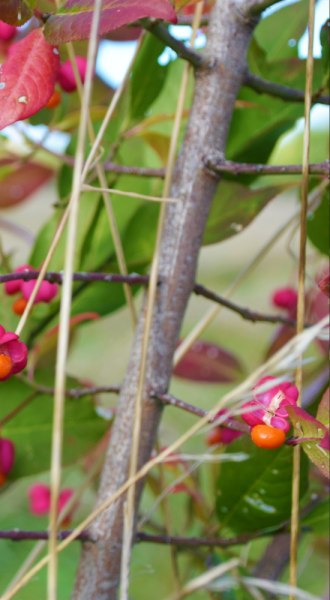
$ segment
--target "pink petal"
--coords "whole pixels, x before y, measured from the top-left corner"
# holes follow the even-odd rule
[[[56,284],[52,284],[47,281],[43,281],[41,284],[36,296],[34,303],[35,304],[42,302],[48,303],[57,295],[58,291],[58,287]],[[21,291],[25,299],[28,301],[36,285],[36,281],[30,280],[32,281],[24,282],[21,287]]]
[[[299,396],[299,392],[297,387],[293,385],[290,388],[285,391],[286,398],[290,399],[290,403],[294,403],[294,405],[297,401]]]
[[[227,445],[231,443],[236,439],[242,436],[244,432],[237,431],[226,427],[222,427],[224,428],[221,428],[221,439],[222,443]]]
[[[0,345],[6,344],[7,343],[18,339],[18,337],[15,333],[9,332],[5,333],[5,331],[2,336],[0,338]]]
[[[14,295],[20,292],[23,281],[21,280],[17,280],[19,281],[11,281],[6,283],[5,286],[5,290],[8,295]],[[14,273],[20,273],[26,271],[30,271],[34,269],[29,265],[23,265],[15,269]]]
[[[64,488],[61,492],[60,494],[58,506],[58,511],[61,512],[64,507],[70,499],[72,496],[74,492],[74,489],[70,488]]]
[[[26,367],[28,355],[28,350],[26,345],[22,342],[16,340],[7,343],[6,348],[11,359],[13,363],[13,366],[11,374],[15,374],[20,372]]]
[[[13,466],[14,462],[15,452],[15,448],[13,443],[11,440],[4,438],[0,438],[0,473],[3,475],[7,475],[11,470]]]
[[[30,512],[37,516],[41,516],[45,515],[49,512],[50,506],[50,489],[47,485],[43,484],[35,484],[31,486],[28,492]]]
[[[245,403],[242,407],[242,411],[241,415],[244,421],[249,425],[253,427],[254,426],[259,424],[263,424],[262,418],[265,414],[264,411],[260,410],[257,409],[252,412],[251,411],[244,413],[244,409],[250,409],[251,407],[255,407],[257,406],[255,402],[251,401],[252,402]]]
[[[276,417],[271,418],[270,423],[271,426],[275,428],[284,430],[284,432],[288,432],[290,428],[290,425],[288,421],[287,421],[283,418],[275,416]]]

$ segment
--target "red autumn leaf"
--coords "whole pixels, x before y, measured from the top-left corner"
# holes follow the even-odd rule
[[[2,159],[0,162],[0,209],[11,207],[22,202],[52,177],[53,171],[49,168],[33,162],[18,164],[17,161],[10,159]]]
[[[329,298],[330,294],[329,289],[329,275],[328,275],[318,283],[318,286],[325,295]]]
[[[0,130],[17,121],[28,118],[33,115],[46,105],[53,93],[56,79],[60,64],[59,52],[57,48],[48,44],[45,40],[42,29],[36,29],[20,41],[11,46],[7,61],[0,67]]]
[[[178,364],[175,368],[173,373],[175,376],[193,381],[213,383],[226,383],[236,381],[243,372],[242,366],[234,355],[214,344],[203,341],[197,341],[192,346]]]
[[[152,17],[166,20],[172,23],[177,23],[177,17],[174,9],[169,0],[103,0],[102,5],[102,10],[99,29],[99,35],[103,35],[120,27],[139,19],[147,17]],[[54,44],[60,44],[73,41],[88,39],[90,33],[94,2],[93,0],[68,0],[56,13],[48,19],[45,28],[45,35],[48,42]]]
[[[107,33],[104,38],[108,40],[120,42],[133,41],[138,39],[142,31],[142,27],[132,27],[125,25],[113,31]]]

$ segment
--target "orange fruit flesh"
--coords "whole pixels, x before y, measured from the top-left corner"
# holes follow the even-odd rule
[[[20,316],[23,314],[27,304],[27,300],[23,297],[19,297],[13,304],[12,307],[13,313],[19,316]]]
[[[12,361],[10,357],[6,355],[0,354],[0,379],[1,379],[7,376],[11,372],[12,368]]]
[[[258,425],[253,428],[251,432],[251,436],[252,440],[258,447],[268,449],[275,449],[283,445],[285,441],[286,437],[284,431],[267,425]]]
[[[50,99],[46,105],[46,108],[51,109],[52,109],[56,107],[60,104],[62,98],[60,92],[59,92],[56,90],[55,90],[52,95]]]
[[[6,482],[6,478],[0,471],[0,487],[3,486]]]

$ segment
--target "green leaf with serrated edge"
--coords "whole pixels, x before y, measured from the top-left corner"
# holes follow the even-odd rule
[[[7,479],[12,480],[49,470],[51,448],[53,413],[53,398],[49,395],[41,394],[12,419],[2,427],[1,432],[2,437],[11,439],[15,446],[15,461],[14,466]],[[95,445],[107,431],[109,424],[97,415],[90,397],[83,397],[78,400],[66,399],[63,432],[63,456],[62,462],[65,467],[77,461]],[[13,377],[1,384],[0,418],[4,417],[33,392],[29,386]],[[37,373],[36,378],[46,384],[53,385],[53,374],[44,374]],[[68,380],[68,386],[73,387],[77,386],[77,382]]]
[[[322,197],[322,201],[315,211],[308,216],[307,227],[307,232],[308,238],[317,249],[323,254],[329,257],[329,205],[328,190],[325,190]]]
[[[29,20],[33,15],[33,10],[36,6],[36,0],[2,0],[0,4],[0,20],[10,25],[18,27],[21,26]]]
[[[223,180],[220,183],[215,194],[207,222],[203,240],[203,245],[216,243],[224,240],[238,233],[246,227],[259,213],[266,205],[269,201],[284,191],[287,187],[285,184],[266,187],[253,190],[239,183]]]
[[[309,0],[300,0],[300,1],[276,11],[260,20],[255,31],[255,36],[259,44],[264,48],[267,53],[268,60],[274,60],[298,55],[298,41],[305,31],[308,20],[308,14]]]
[[[313,531],[316,535],[323,536],[327,536],[327,532],[329,531],[329,502],[328,498],[325,498],[301,520],[301,526],[307,526],[311,527]]]
[[[253,444],[248,436],[244,436],[231,444],[226,451],[230,453],[243,452],[248,455],[248,459],[239,463],[227,462],[222,464],[216,492],[216,507],[221,529],[229,530],[237,534],[245,532],[253,532],[277,526],[290,517],[291,508],[293,449],[285,445],[280,448],[273,450],[262,449]],[[300,494],[301,498],[308,489],[307,462],[306,456],[302,461],[301,468]]]
[[[323,475],[329,478],[329,449],[321,446],[329,439],[329,432],[327,427],[322,423],[310,415],[302,408],[294,406],[288,406],[286,408],[295,429],[295,435],[299,438],[316,438],[316,440],[309,440],[300,444],[312,462],[319,468]]]
[[[159,64],[158,59],[165,49],[165,45],[152,35],[148,33],[132,69],[131,81],[131,94],[130,111],[131,119],[135,119],[143,117],[146,111],[162,90],[168,71],[168,64],[164,66]]]

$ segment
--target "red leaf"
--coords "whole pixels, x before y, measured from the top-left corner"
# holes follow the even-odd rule
[[[234,355],[214,344],[203,341],[196,341],[188,351],[175,368],[173,373],[175,376],[193,381],[213,383],[226,383],[236,381],[243,372],[242,366]]]
[[[142,27],[130,27],[125,25],[113,31],[107,33],[104,37],[108,40],[120,42],[133,41],[138,39],[142,31]]]
[[[10,25],[15,26],[21,26],[34,15],[30,7],[28,2],[24,2],[24,0],[9,0],[2,2],[1,0],[0,5],[0,19],[4,22]]]
[[[329,287],[329,275],[328,275],[318,283],[318,286],[325,295],[329,298],[330,294]]]
[[[169,0],[103,0],[102,5],[102,10],[99,29],[99,35],[103,35],[120,27],[141,18],[152,17],[166,20],[172,23],[177,23],[177,17],[174,9]],[[61,44],[67,42],[88,39],[90,33],[94,2],[93,0],[68,0],[56,13],[48,19],[45,28],[45,35],[48,42],[54,44]]]
[[[28,196],[34,192],[48,180],[53,175],[53,171],[49,168],[39,164],[30,162],[17,165],[17,161],[9,159],[4,159],[0,161],[0,209],[11,207],[24,201]]]
[[[42,29],[37,29],[28,34],[25,38],[11,46],[7,61],[0,69],[0,130],[17,121],[28,118],[44,107],[52,95],[57,75],[60,65],[60,59],[58,49],[48,44],[45,40]]]

